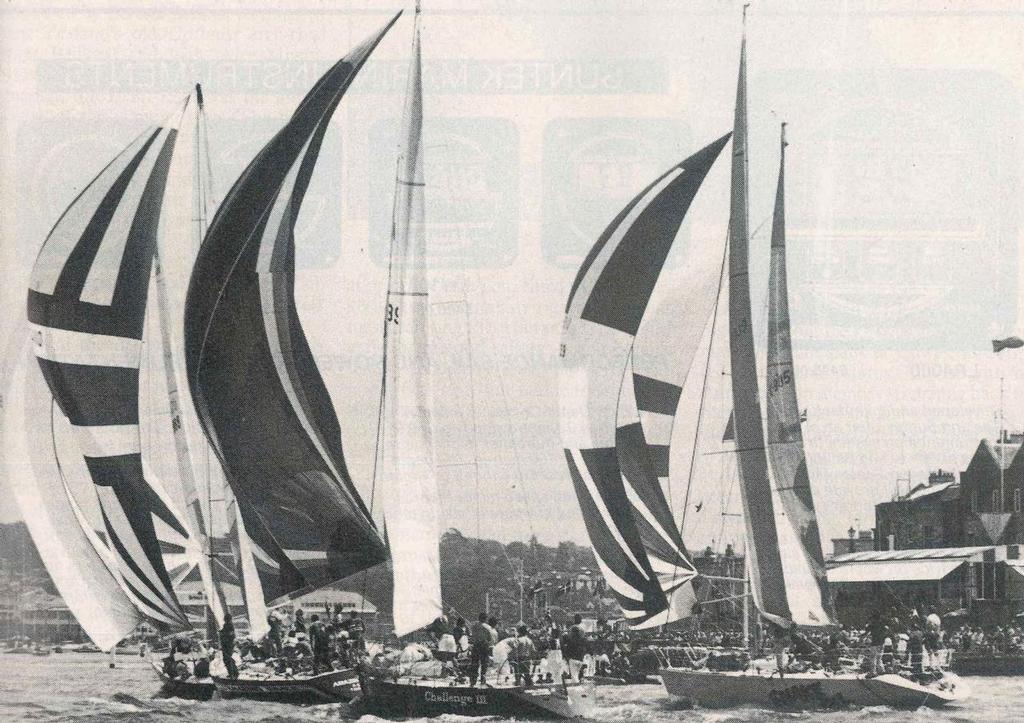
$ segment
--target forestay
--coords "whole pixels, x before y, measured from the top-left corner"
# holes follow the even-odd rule
[[[185,308],[185,347],[189,383],[204,431],[222,464],[237,501],[250,540],[265,597],[269,603],[306,588],[320,586],[384,561],[385,545],[348,473],[343,453],[340,425],[300,324],[294,298],[295,223],[332,113],[366,59],[397,17],[332,67],[305,97],[286,126],[273,137],[234,183],[212,222],[193,269]]]
[[[667,609],[668,603],[640,535],[637,518],[649,519],[634,508],[633,501],[644,499],[641,492],[631,500],[627,488],[652,493],[659,482],[641,458],[629,471],[638,485],[626,484],[618,447],[620,389],[628,368],[633,343],[655,284],[683,219],[706,174],[729,138],[725,136],[661,175],[620,212],[587,255],[570,291],[561,346],[562,368],[560,389],[562,436],[566,459],[599,567],[629,622],[638,624]],[[682,542],[672,541],[672,560],[682,551]],[[670,525],[658,522],[658,536]],[[642,455],[641,444],[629,448]]]
[[[424,219],[424,184],[422,130],[422,95],[419,17],[417,12],[410,75],[403,117],[397,170],[388,294],[384,322],[385,354],[384,410],[382,442],[384,513],[394,581],[393,616],[396,635],[402,636],[425,626],[442,613],[439,558],[438,490],[435,476],[432,439],[429,340],[429,306]]]
[[[179,111],[163,126],[144,132],[102,170],[65,211],[46,239],[34,265],[28,297],[28,315],[37,361],[54,399],[69,420],[99,500],[107,542],[116,561],[121,581],[147,618],[170,629],[189,626],[177,600],[161,554],[160,533],[188,537],[185,526],[166,505],[165,496],[143,470],[139,429],[139,368],[147,295],[164,192],[180,119]]]

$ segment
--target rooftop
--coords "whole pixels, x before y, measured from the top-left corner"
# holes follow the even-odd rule
[[[920,549],[910,549],[879,551],[869,551],[849,553],[835,556],[831,561],[831,565],[838,565],[854,562],[876,562],[906,560],[932,560],[943,559],[947,560],[969,558],[993,549],[993,546],[973,546],[971,547],[959,547]]]

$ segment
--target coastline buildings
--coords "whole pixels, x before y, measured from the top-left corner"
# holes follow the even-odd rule
[[[996,441],[981,439],[966,469],[957,476],[941,469],[931,473],[927,483],[920,484],[889,501],[876,505],[875,550],[842,552],[834,539],[835,555],[829,562],[829,578],[835,592],[837,609],[844,622],[860,624],[877,605],[919,609],[934,607],[945,613],[961,611],[979,622],[1007,622],[1024,610],[1024,452],[1024,434],[1002,432]]]

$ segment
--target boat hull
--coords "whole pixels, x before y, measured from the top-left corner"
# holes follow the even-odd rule
[[[811,709],[880,706],[904,709],[915,709],[922,706],[941,707],[969,696],[969,689],[954,675],[947,675],[935,684],[924,686],[894,674],[871,677],[855,674],[792,673],[782,678],[749,672],[725,672],[666,668],[660,671],[667,693],[706,708],[729,708],[750,705],[761,707]]]
[[[150,661],[161,683],[160,697],[172,697],[192,700],[207,701],[212,699],[217,690],[214,682],[211,678],[199,679],[192,678],[183,680],[169,677],[164,673],[156,662]]]
[[[474,687],[463,685],[453,685],[444,680],[388,680],[367,675],[363,677],[364,706],[371,711],[410,717],[421,716],[431,717],[447,714],[470,716],[494,716],[554,720],[582,720],[588,716],[593,702],[593,696],[588,686],[551,684],[540,685],[529,688],[516,686]]]
[[[954,673],[964,676],[1019,676],[1024,675],[1024,655],[1007,655],[999,654],[977,655],[967,655],[955,654],[950,668]]]
[[[212,678],[221,696],[227,698],[245,698],[264,701],[295,703],[324,703],[347,702],[359,693],[359,681],[356,673],[352,668],[327,672],[313,676],[297,676],[293,677],[273,676],[258,678],[241,676],[235,679],[216,677]]]

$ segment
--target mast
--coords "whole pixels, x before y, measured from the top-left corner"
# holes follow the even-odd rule
[[[729,311],[731,378],[737,455],[747,535],[754,600],[763,615],[781,621],[789,620],[789,610],[775,524],[773,499],[767,464],[753,334],[749,271],[749,180],[746,49],[746,6],[735,107],[729,230]]]

